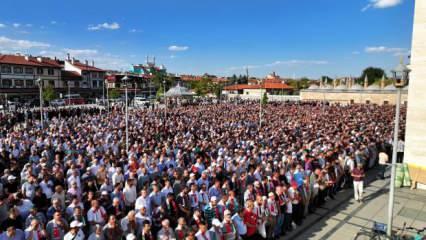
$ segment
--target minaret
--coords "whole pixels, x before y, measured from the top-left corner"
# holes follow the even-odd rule
[[[337,79],[335,77],[333,80],[333,88],[336,88],[337,83]]]
[[[383,89],[385,88],[385,75],[383,75],[380,83],[380,88]]]
[[[368,77],[369,76],[365,75],[364,84],[364,85],[365,90],[368,86]]]

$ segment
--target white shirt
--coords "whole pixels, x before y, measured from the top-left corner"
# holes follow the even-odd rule
[[[92,208],[91,207],[87,213],[87,219],[89,222],[93,222],[98,223],[101,225],[102,225],[105,223],[105,219],[102,217],[107,214],[106,213],[103,207],[101,206],[96,210],[95,210]]]
[[[71,234],[71,232],[69,232],[64,236],[64,240],[84,240],[85,238],[84,234],[80,228],[79,231],[78,231],[76,236]]]
[[[379,155],[379,164],[384,165],[388,162],[389,158],[388,160],[388,155],[386,153],[382,152],[380,152]]]
[[[141,196],[137,198],[135,204],[135,209],[138,213],[142,207],[145,207],[146,209],[147,215],[151,215],[151,210],[150,199],[147,195],[146,197]]]
[[[200,230],[195,234],[195,236],[197,239],[198,240],[211,240],[211,237],[209,231],[206,231],[203,236],[203,234],[202,234]]]
[[[129,187],[128,186],[123,189],[123,193],[125,198],[125,205],[127,206],[135,203],[137,196],[136,188],[135,186]]]

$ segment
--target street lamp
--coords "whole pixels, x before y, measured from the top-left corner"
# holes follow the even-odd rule
[[[125,93],[125,119],[126,137],[126,153],[128,153],[129,147],[128,130],[128,89],[127,82],[129,78],[126,74],[122,79],[123,83],[124,81]]]
[[[104,81],[104,87],[106,84],[106,91],[107,103],[106,105],[108,113],[109,113],[109,96],[108,85],[108,81],[106,78]]]
[[[39,104],[40,112],[40,120],[41,126],[43,129],[43,102],[42,93],[43,83],[41,78],[39,77],[36,81],[39,86],[39,96],[40,100]]]
[[[262,127],[262,107],[263,103],[262,102],[263,98],[262,89],[262,84],[259,86],[261,86],[260,90],[260,94],[259,109],[259,132]]]
[[[392,72],[394,82],[397,92],[395,117],[393,143],[392,159],[391,170],[391,179],[389,195],[388,218],[388,223],[387,234],[390,238],[392,234],[393,215],[394,201],[395,176],[396,168],[397,149],[399,130],[400,107],[401,97],[401,89],[405,86],[408,81],[408,75],[410,71],[403,62],[402,57],[400,63]]]
[[[163,92],[164,98],[165,110],[165,114],[164,112],[165,116],[165,121],[166,123],[167,115],[167,106],[166,91],[166,82],[167,81],[163,80]]]

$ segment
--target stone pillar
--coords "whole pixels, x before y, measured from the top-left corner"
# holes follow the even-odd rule
[[[411,62],[410,67],[411,69],[408,94],[408,105],[406,131],[404,162],[406,162],[412,166],[416,166],[424,170],[419,170],[423,176],[426,176],[426,123],[426,99],[424,95],[426,91],[426,86],[425,82],[426,78],[426,1],[422,0],[417,0],[415,4],[414,23],[413,30],[411,56]],[[426,180],[421,183],[426,184]],[[420,186],[424,189],[425,185]],[[412,172],[410,166],[410,175]]]

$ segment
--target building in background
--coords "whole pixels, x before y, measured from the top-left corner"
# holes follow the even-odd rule
[[[279,76],[273,73],[262,79],[249,79],[248,84],[237,84],[226,86],[223,90],[223,94],[228,98],[254,99],[259,99],[265,92],[271,101],[277,100],[297,100],[299,96],[292,96],[294,88],[285,83],[285,79],[280,78]]]
[[[374,84],[368,85],[368,79],[364,79],[364,85],[356,84],[352,77],[339,80],[335,79],[331,85],[326,82],[320,81],[320,85],[312,84],[308,89],[300,90],[300,99],[303,101],[324,101],[332,103],[352,104],[356,103],[373,104],[396,104],[396,89],[393,84],[385,85],[385,79],[383,78],[379,84]],[[407,103],[408,87],[405,87],[402,92],[402,99],[403,103]]]
[[[17,55],[0,55],[0,97],[3,101],[6,99],[13,101],[26,102],[31,100],[35,100],[39,98],[39,87],[36,81],[38,78],[42,78],[44,88],[48,87],[52,87],[58,96],[65,95],[69,93],[74,94],[79,94],[84,97],[89,98],[95,98],[101,96],[105,75],[105,70],[95,67],[94,62],[89,65],[88,61],[82,63],[78,60],[69,57],[65,60],[54,59],[46,57],[25,55],[15,54]]]

